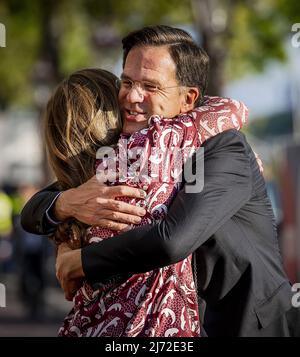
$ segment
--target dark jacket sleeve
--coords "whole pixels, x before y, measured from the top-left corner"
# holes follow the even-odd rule
[[[152,270],[156,268],[169,265],[184,259],[206,241],[251,198],[252,177],[250,166],[250,155],[243,134],[235,130],[229,130],[210,139],[204,145],[204,182],[203,191],[196,193],[187,193],[185,188],[180,191],[174,200],[165,219],[159,223],[151,226],[143,226],[95,244],[87,246],[82,249],[82,262],[85,275],[92,282],[101,282],[120,274],[139,273]]]
[[[55,198],[60,192],[57,186],[57,181],[42,190],[36,193],[26,204],[23,209],[21,213],[21,224],[24,230],[30,233],[42,235],[47,235],[52,233],[56,228],[56,226],[53,226],[48,220],[46,216],[46,212]]]

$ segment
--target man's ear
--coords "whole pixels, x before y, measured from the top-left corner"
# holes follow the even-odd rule
[[[198,98],[200,94],[199,89],[196,87],[187,87],[185,91],[184,96],[182,112],[187,112],[191,110],[195,107],[195,103]]]

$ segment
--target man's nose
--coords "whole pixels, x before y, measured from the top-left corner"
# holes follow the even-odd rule
[[[133,103],[140,103],[144,101],[144,96],[142,92],[141,93],[141,89],[136,86],[133,86],[129,91],[127,95],[127,98],[128,102]]]

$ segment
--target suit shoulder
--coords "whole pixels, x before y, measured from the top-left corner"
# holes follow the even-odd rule
[[[204,148],[205,146],[205,150],[211,150],[219,148],[234,147],[242,149],[248,152],[249,146],[246,139],[245,135],[241,132],[235,129],[230,129],[218,134],[211,138],[206,141],[203,145]]]
[[[58,181],[56,181],[43,188],[40,192],[46,192],[48,191],[53,192],[60,191],[61,189],[59,184]]]

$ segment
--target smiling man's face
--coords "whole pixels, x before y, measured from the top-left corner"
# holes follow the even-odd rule
[[[148,126],[148,120],[150,116],[154,114],[161,115],[167,118],[171,118],[185,111],[185,97],[183,88],[179,86],[176,77],[176,67],[174,62],[169,53],[167,46],[154,47],[147,46],[143,47],[134,47],[128,54],[122,75],[123,84],[119,93],[119,99],[121,111],[124,123],[122,132],[131,133]],[[156,85],[157,91],[152,90]]]

